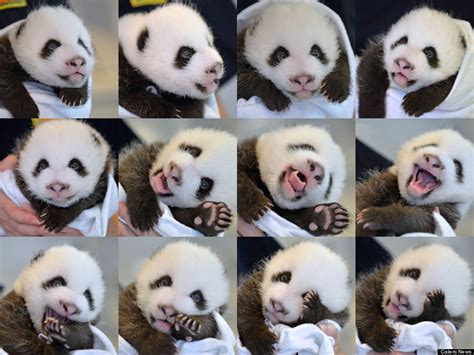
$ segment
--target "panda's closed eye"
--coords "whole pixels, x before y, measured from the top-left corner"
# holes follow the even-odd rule
[[[204,310],[206,307],[206,303],[207,303],[201,291],[200,290],[196,290],[192,292],[189,297],[191,298],[196,306],[199,310]]]
[[[428,61],[428,64],[433,68],[437,68],[439,65],[439,60],[436,49],[433,47],[429,46],[424,48],[423,51]]]
[[[179,149],[188,153],[194,157],[195,158],[196,158],[200,156],[202,152],[202,149],[196,146],[185,144],[184,143],[179,146]]]
[[[91,293],[89,289],[87,289],[83,294],[87,301],[90,309],[91,311],[95,309],[95,307],[94,300]]]
[[[400,276],[412,278],[412,279],[416,280],[420,277],[421,273],[421,270],[418,268],[412,268],[408,269],[402,269],[399,274],[400,274]]]
[[[207,177],[202,177],[200,183],[199,187],[196,193],[196,198],[199,200],[204,200],[210,193],[212,189],[214,184],[213,180]]]
[[[150,289],[153,290],[164,287],[171,287],[173,283],[171,277],[168,275],[166,275],[150,283]]]
[[[271,282],[279,282],[286,283],[286,284],[290,283],[292,276],[291,272],[287,271],[283,271],[285,272],[281,272],[272,276],[271,280],[273,281]]]
[[[47,289],[59,287],[63,287],[67,286],[67,283],[65,279],[61,276],[57,276],[45,281],[42,285],[43,289],[47,290]]]
[[[41,51],[40,56],[44,59],[46,59],[53,54],[53,53],[57,48],[61,46],[61,42],[58,41],[54,39],[49,39],[43,47]]]
[[[279,64],[285,59],[289,57],[290,55],[289,51],[284,47],[283,46],[279,46],[273,51],[267,60],[268,64],[273,67],[275,67]]]
[[[179,69],[181,69],[187,66],[193,56],[196,52],[193,48],[187,46],[184,46],[180,47],[177,53],[175,60],[175,67]]]
[[[45,159],[41,159],[37,164],[32,174],[35,178],[36,177],[45,169],[49,167],[49,162]]]
[[[87,55],[91,55],[91,51],[89,49],[85,44],[81,38],[78,39],[78,44],[85,49],[85,51],[89,54]]]
[[[326,55],[324,51],[316,44],[314,44],[311,49],[310,54],[316,58],[323,64],[325,65],[328,64],[328,60]]]
[[[88,175],[88,171],[87,170],[79,159],[75,158],[71,159],[68,165],[68,167],[77,172],[77,174],[83,177]]]

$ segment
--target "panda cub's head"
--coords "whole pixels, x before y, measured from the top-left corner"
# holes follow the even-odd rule
[[[332,313],[342,312],[349,304],[351,297],[348,268],[341,257],[323,245],[313,242],[303,242],[276,253],[264,266],[264,271],[261,289],[261,295],[264,315],[274,324],[282,323],[289,324],[298,322],[303,310],[303,298],[309,291],[314,291],[318,294],[321,301]]]
[[[426,133],[412,139],[403,145],[398,154],[396,162],[396,168],[400,193],[408,203],[418,205],[425,205],[441,203],[460,203],[471,204],[474,198],[474,145],[455,131],[448,129],[444,129]]]
[[[346,173],[344,156],[341,149],[334,141],[328,132],[324,129],[308,125],[302,125],[277,130],[262,135],[257,139],[256,151],[260,175],[275,202],[279,207],[287,209],[295,209],[313,206],[318,203],[337,201],[342,192]]]
[[[385,68],[389,74],[391,85],[408,92],[417,90],[421,88],[446,79],[457,73],[463,60],[466,49],[466,44],[460,28],[453,18],[447,14],[427,7],[422,7],[409,12],[391,27],[384,40],[384,60]]]
[[[90,35],[80,18],[72,11],[64,7],[56,7],[42,6],[28,15],[25,21],[9,33],[9,38],[16,57],[21,66],[33,79],[50,86],[63,88],[68,87],[72,88],[82,87],[90,76],[95,62],[94,51]]]
[[[174,324],[177,313],[182,313],[188,315],[204,315],[218,309],[226,304],[229,291],[229,283],[222,263],[218,257],[208,248],[184,241],[169,244],[148,259],[140,271],[136,281],[137,297],[137,303],[146,319],[156,330],[166,333],[170,332]]]
[[[96,261],[87,253],[68,245],[53,247],[37,255],[18,277],[14,285],[14,291],[23,297],[32,320],[37,330],[41,330],[45,315],[52,315],[56,318],[84,323],[95,321],[102,309],[105,289],[101,270]]]
[[[15,172],[20,175],[26,184],[29,192],[34,198],[59,207],[68,207],[81,199],[89,196],[94,190],[101,175],[108,166],[110,149],[108,144],[97,131],[85,123],[74,120],[52,120],[40,124],[23,140],[19,142],[16,155],[18,159]]]
[[[177,207],[195,207],[206,201],[219,201],[232,204],[232,193],[236,187],[236,166],[235,162],[236,150],[236,138],[227,132],[204,128],[195,128],[180,132],[169,141],[158,155],[150,171],[150,182],[153,189],[161,201],[170,206]]]
[[[245,37],[245,56],[249,63],[265,77],[273,82],[277,88],[290,98],[295,99],[308,99],[318,93],[323,79],[333,70],[340,53],[338,36],[336,28],[329,18],[322,14],[312,6],[307,4],[271,4],[264,9],[260,15],[253,19],[252,23],[247,27]]]
[[[455,317],[463,314],[467,311],[470,302],[471,272],[467,263],[457,253],[447,246],[434,244],[417,247],[404,252],[395,259],[392,264],[384,286],[383,309],[386,316],[395,320],[404,321],[411,318],[415,318],[423,312],[424,304],[428,301],[427,294],[440,289],[445,295],[445,307],[451,316]]]
[[[126,57],[130,63],[158,86],[162,90],[181,96],[204,99],[216,91],[224,72],[223,60],[214,46],[214,41],[212,33],[201,15],[191,7],[184,4],[175,3],[154,9],[151,13],[125,15],[119,21],[119,37],[122,48]]]

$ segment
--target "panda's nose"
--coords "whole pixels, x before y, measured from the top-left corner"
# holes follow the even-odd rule
[[[65,190],[68,190],[70,186],[70,185],[59,182],[55,182],[47,186],[48,189],[53,191],[57,193],[59,193]]]
[[[177,164],[173,162],[171,162],[169,166],[169,172],[167,177],[171,178],[173,180],[178,184],[180,183],[181,179],[181,170]]]
[[[60,304],[64,310],[67,316],[75,315],[80,313],[79,309],[75,304],[66,302],[60,301]]]
[[[79,68],[84,65],[86,64],[86,62],[85,58],[78,56],[79,57],[75,57],[67,61],[66,62],[65,64],[72,67]]]
[[[216,75],[220,73],[223,67],[223,64],[220,62],[218,62],[208,68],[206,71],[206,74],[214,74]]]
[[[414,69],[414,65],[409,62],[409,61],[404,58],[399,58],[395,59],[395,61],[396,65],[401,69],[406,70],[412,70]]]

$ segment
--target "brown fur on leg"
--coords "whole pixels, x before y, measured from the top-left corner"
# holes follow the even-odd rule
[[[69,106],[77,106],[85,104],[88,98],[88,81],[81,87],[79,88],[55,88],[56,95],[60,98],[63,103]]]
[[[336,62],[336,66],[323,80],[321,86],[321,93],[330,101],[336,103],[341,103],[345,101],[349,95],[351,86],[350,70],[347,55],[340,48],[340,54]]]
[[[359,94],[359,118],[384,118],[386,114],[385,104],[386,92],[389,86],[389,79],[388,74],[384,67],[383,57],[384,51],[382,39],[375,42],[371,43],[362,56],[357,71],[357,78]]]
[[[327,307],[323,305],[319,297],[318,293],[312,290],[308,292],[304,295],[303,307],[303,311],[300,319],[294,326],[301,324],[307,323],[316,324],[322,320],[326,319],[330,319],[336,321],[342,328],[347,321],[349,317],[349,311],[347,308],[340,312],[336,313],[332,313]]]
[[[137,292],[134,284],[130,284],[126,289],[122,291],[119,297],[119,334],[130,344],[135,348],[140,355],[150,355],[158,353],[164,355],[175,355],[177,352],[174,341],[170,335],[160,332],[153,328],[143,315],[136,302]]]

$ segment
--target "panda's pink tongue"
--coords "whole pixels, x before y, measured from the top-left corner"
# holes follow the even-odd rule
[[[156,193],[164,194],[168,194],[172,193],[168,186],[166,178],[163,172],[159,172],[159,173],[152,177],[151,179],[151,183],[153,188]]]
[[[420,193],[426,193],[434,189],[438,184],[438,183],[435,177],[427,171],[420,169],[413,178],[410,185],[416,191]]]
[[[297,170],[292,171],[286,175],[286,179],[293,189],[298,192],[303,191],[306,185],[306,180],[301,176],[305,176]]]

